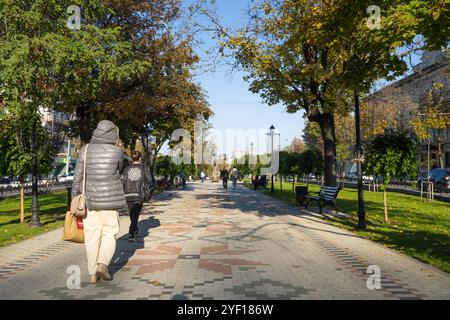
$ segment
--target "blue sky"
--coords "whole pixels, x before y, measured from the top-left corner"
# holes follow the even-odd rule
[[[227,66],[217,68],[214,72],[204,73],[195,78],[205,91],[214,114],[210,121],[214,127],[225,134],[225,130],[234,129],[253,129],[257,131],[269,128],[272,124],[276,127],[280,134],[281,147],[288,145],[293,138],[301,136],[304,125],[302,113],[290,114],[286,113],[282,105],[270,107],[262,102],[260,97],[249,92],[248,85],[242,78],[244,74],[236,71],[231,74],[231,68]],[[249,1],[241,0],[218,0],[217,3],[219,15],[224,26],[234,28],[244,25],[246,21],[246,9]],[[201,38],[204,43],[197,51],[200,56],[204,56],[204,52],[209,49],[215,44],[210,33],[202,33]],[[229,153],[233,152],[235,148],[233,143],[226,143],[226,149],[218,138],[217,142],[219,149],[225,150]],[[259,151],[265,152],[267,142],[260,140]],[[245,146],[239,145],[237,151],[244,151]],[[193,1],[185,1],[189,3]]]
[[[302,110],[295,114],[287,114],[283,105],[271,106],[264,104],[259,96],[251,93],[248,89],[249,85],[243,79],[244,74],[239,71],[232,71],[230,66],[220,66],[213,72],[201,73],[195,78],[205,91],[214,114],[210,121],[215,129],[225,135],[226,130],[239,129],[245,130],[252,129],[258,131],[267,130],[272,124],[276,127],[281,139],[276,139],[276,144],[281,143],[281,148],[289,145],[293,138],[302,136],[305,123]],[[247,10],[250,0],[216,0],[217,9],[222,25],[229,29],[234,30],[247,23]],[[244,153],[248,147],[243,140],[237,145],[225,139],[216,139],[219,153],[231,154],[235,151]],[[206,57],[205,52],[216,45],[211,33],[204,32],[200,34],[200,40],[204,43],[195,49],[197,54],[204,58]],[[259,145],[256,151],[260,153],[267,151],[267,138],[252,141]],[[184,6],[195,2],[195,0],[184,0]],[[385,86],[387,81],[379,81],[378,85]],[[418,57],[414,57],[414,63],[418,63]]]

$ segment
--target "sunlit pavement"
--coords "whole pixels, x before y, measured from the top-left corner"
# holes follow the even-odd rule
[[[128,216],[121,217],[121,231],[115,256],[111,265],[114,276],[113,282],[100,282],[96,285],[87,284],[86,256],[83,245],[60,241],[62,230],[57,230],[17,244],[0,248],[0,299],[450,299],[450,275],[401,254],[337,228],[296,208],[272,199],[262,194],[239,185],[236,190],[222,190],[220,183],[190,183],[185,191],[180,189],[160,194],[146,206],[139,225],[142,235],[140,242],[130,243],[127,238]],[[81,269],[81,289],[74,288],[77,266]],[[381,289],[377,285],[376,276],[372,272],[379,268],[381,275]]]

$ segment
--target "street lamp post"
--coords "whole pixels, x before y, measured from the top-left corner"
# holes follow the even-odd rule
[[[32,212],[32,216],[30,222],[30,226],[35,227],[40,227],[41,225],[39,215],[40,205],[39,207],[38,192],[38,168],[37,145],[36,147],[37,139],[37,125],[35,119],[32,128],[31,146],[32,158],[32,204],[31,208]]]
[[[355,75],[354,81],[357,81],[357,84],[354,90],[355,110],[355,116],[356,150],[357,172],[357,180],[358,202],[358,223],[357,228],[361,230],[366,229],[365,210],[363,192],[363,184],[362,169],[362,165],[364,158],[361,142],[361,136],[360,113],[360,99],[358,89],[363,79],[358,78],[358,66],[361,62],[360,58],[356,54],[351,57],[350,62],[351,67],[354,67],[353,71]]]
[[[249,159],[249,165],[250,169],[252,169],[250,166],[250,161],[253,162],[253,149],[254,143],[252,143],[254,142],[250,143],[250,147],[251,151]],[[253,171],[251,170],[251,181],[253,184]]]
[[[362,151],[361,140],[360,117],[360,110],[359,95],[357,91],[355,91],[355,120],[356,138],[357,160],[357,178],[358,200],[358,223],[357,228],[362,230],[366,229],[365,212],[364,200],[363,193],[362,165],[363,149]]]
[[[274,138],[274,134],[275,128],[272,124],[270,128],[269,127],[271,139],[271,163],[272,165],[273,158],[273,154]],[[272,171],[271,176],[271,193],[274,194],[274,176]]]
[[[66,167],[66,178],[69,174],[70,168],[69,169],[70,163],[71,158],[70,160],[71,148],[71,141],[72,140],[68,139],[67,151],[67,155],[66,162],[67,160]]]

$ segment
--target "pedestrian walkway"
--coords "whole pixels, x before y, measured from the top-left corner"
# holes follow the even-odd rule
[[[139,226],[143,233],[141,241],[130,244],[127,239],[128,217],[121,217],[121,231],[116,252],[111,268],[114,273],[114,281],[89,286],[84,245],[60,241],[61,230],[57,230],[20,243],[0,248],[0,299],[237,299],[450,299],[450,275],[377,244],[335,227],[314,216],[240,185],[236,190],[223,190],[220,183],[191,183],[186,190],[167,191],[159,195],[145,207]],[[381,274],[381,289],[367,289],[367,268],[373,265],[379,267]],[[74,265],[81,267],[81,289],[68,289],[66,283],[69,276],[67,268]]]

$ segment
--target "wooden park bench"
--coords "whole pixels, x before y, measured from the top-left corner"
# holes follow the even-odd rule
[[[310,192],[305,196],[306,200],[305,208],[308,208],[309,204],[313,202],[318,204],[320,211],[320,215],[322,212],[322,210],[324,206],[330,205],[334,207],[337,211],[337,206],[336,201],[340,188],[336,187],[322,186],[319,192]],[[310,195],[312,194],[317,194],[315,195]]]

